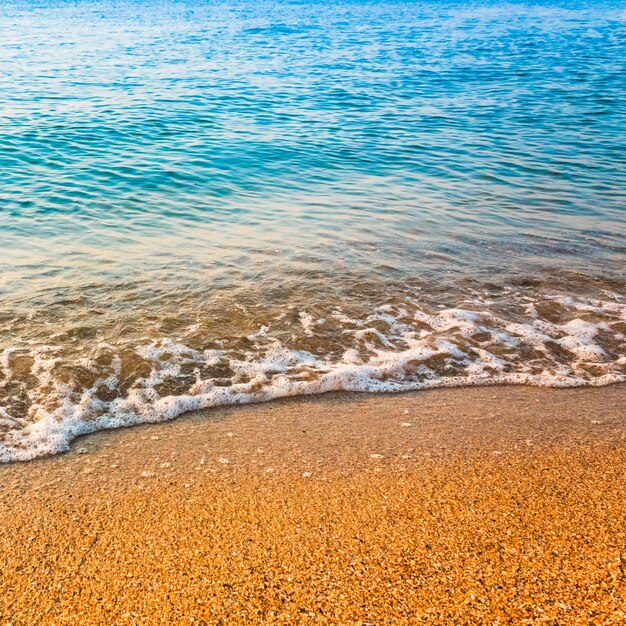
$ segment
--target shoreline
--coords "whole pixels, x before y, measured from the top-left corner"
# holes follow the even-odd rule
[[[606,383],[568,386],[557,386],[528,384],[516,382],[472,382],[462,385],[449,386],[445,385],[426,387],[401,391],[367,391],[335,390],[279,396],[256,400],[220,404],[204,408],[187,410],[170,418],[166,418],[161,421],[146,421],[113,426],[101,426],[71,437],[65,444],[68,448],[49,453],[39,453],[34,456],[0,461],[0,468],[7,465],[35,463],[39,461],[66,455],[74,449],[79,441],[100,435],[149,426],[156,426],[200,416],[215,419],[230,417],[234,411],[253,410],[268,404],[280,406],[287,403],[327,402],[341,404],[346,401],[359,398],[363,400],[371,398],[399,397],[437,393],[447,394],[453,397],[460,391],[478,389],[528,388],[540,391],[560,391],[583,392],[590,389],[603,389],[609,387],[626,388],[626,382],[619,380]]]
[[[626,531],[623,508],[626,494],[626,384],[597,388],[551,389],[512,386],[472,387],[383,395],[340,393],[283,399],[268,403],[212,409],[158,424],[94,433],[75,440],[68,453],[0,467],[0,502],[4,521],[0,528],[0,623],[106,624],[367,623],[470,623],[492,620],[620,623],[626,614]]]
[[[381,405],[381,410],[395,409],[404,404],[414,420],[416,411],[424,410],[415,426],[423,430],[435,423],[452,423],[451,411],[461,415],[468,410],[476,420],[476,411],[466,405],[470,400],[488,407],[488,400],[495,400],[494,409],[481,418],[481,423],[497,417],[495,423],[502,425],[504,419],[512,429],[522,429],[530,424],[527,419],[512,419],[504,413],[512,413],[521,408],[532,408],[531,402],[540,402],[544,398],[563,407],[570,402],[582,403],[577,412],[583,407],[588,414],[601,418],[600,412],[608,407],[611,414],[610,421],[615,421],[609,404],[620,401],[622,394],[626,403],[626,382],[615,382],[610,384],[567,387],[544,387],[511,383],[469,384],[464,386],[428,388],[396,392],[370,392],[336,391],[280,397],[257,402],[226,404],[208,408],[188,411],[174,418],[158,422],[146,422],[97,430],[76,436],[70,441],[68,450],[27,459],[0,463],[0,472],[9,467],[23,466],[31,468],[75,455],[83,448],[84,453],[94,446],[98,449],[103,446],[124,445],[119,439],[130,433],[140,432],[144,429],[174,429],[169,434],[179,441],[184,440],[188,428],[209,432],[219,423],[228,420],[249,430],[258,428],[268,416],[291,425],[303,409],[313,408],[313,418],[319,420],[324,411],[319,409],[325,405],[338,407],[341,417],[351,419],[357,417],[349,409],[342,413],[342,408],[356,404],[368,407],[369,412],[376,412],[376,405]],[[576,425],[580,434],[589,435],[603,429],[595,428],[586,431],[586,419],[577,414],[571,426]],[[550,438],[565,434],[570,431],[553,430],[555,416],[547,416]],[[346,432],[346,424],[336,423],[335,416],[324,421],[328,427]],[[568,425],[564,415],[557,418],[560,426]],[[594,426],[604,426],[602,419],[591,419]],[[530,417],[534,423],[540,421],[534,412]],[[536,443],[545,443],[546,433]],[[475,439],[476,450],[480,450],[480,441]],[[175,424],[187,424],[179,431]],[[514,404],[507,408],[505,404],[512,400]],[[286,416],[292,421],[284,422]]]

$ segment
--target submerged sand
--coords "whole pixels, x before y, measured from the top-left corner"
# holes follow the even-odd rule
[[[479,623],[624,624],[626,615],[626,385],[593,389],[553,390],[513,387],[456,389],[387,396],[340,394],[204,412],[169,423],[98,434],[78,440],[68,455],[0,467],[0,624],[474,624]]]

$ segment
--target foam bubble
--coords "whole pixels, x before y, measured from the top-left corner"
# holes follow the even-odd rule
[[[490,300],[473,299],[468,309],[426,307],[408,298],[404,304],[386,304],[360,319],[337,310],[325,316],[319,349],[304,349],[303,342],[313,342],[320,327],[306,311],[297,312],[302,332],[296,334],[283,311],[271,324],[263,324],[236,347],[217,337],[211,340],[220,350],[171,338],[139,342],[130,353],[127,345],[97,344],[73,360],[54,344],[27,348],[7,347],[0,354],[0,462],[26,460],[67,450],[72,439],[94,431],[173,419],[185,412],[220,406],[268,401],[277,398],[337,391],[394,392],[431,388],[509,383],[556,387],[607,384],[626,381],[626,338],[623,334],[626,306],[616,297],[607,301],[556,296],[530,302],[526,299],[511,300],[499,311]],[[81,386],[63,374],[68,369],[80,372]],[[137,374],[128,375],[129,359],[138,361]],[[549,315],[542,314],[542,309],[558,307]],[[189,333],[199,333],[196,324]]]

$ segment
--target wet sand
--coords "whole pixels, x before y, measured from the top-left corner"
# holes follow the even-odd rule
[[[340,394],[216,410],[157,425],[97,434],[77,440],[67,455],[0,467],[0,624],[420,624],[481,623],[624,624],[626,616],[626,385],[603,388],[554,390],[510,387],[456,389],[387,396]]]

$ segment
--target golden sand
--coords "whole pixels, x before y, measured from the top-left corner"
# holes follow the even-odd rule
[[[0,468],[0,624],[483,624],[626,624],[626,386],[610,388],[560,391],[510,387],[448,390],[393,396],[337,395],[215,411],[165,424],[99,434],[77,441],[70,453],[54,458]]]

